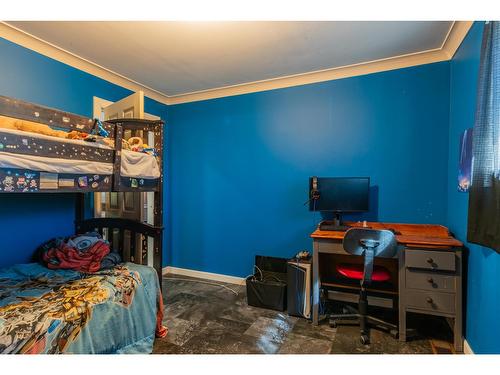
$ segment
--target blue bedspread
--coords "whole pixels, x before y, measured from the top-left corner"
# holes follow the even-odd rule
[[[67,270],[50,270],[36,263],[31,263],[0,269],[0,353],[150,353],[154,342],[159,286],[157,274],[153,268],[129,263],[125,263],[114,268],[87,275]]]

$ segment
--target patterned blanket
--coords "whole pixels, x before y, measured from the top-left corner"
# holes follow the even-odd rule
[[[50,270],[36,263],[31,263],[0,269],[0,353],[151,353],[159,316],[161,326],[162,311],[157,309],[161,304],[161,296],[157,274],[153,268],[127,263],[91,274],[84,274],[69,270]]]

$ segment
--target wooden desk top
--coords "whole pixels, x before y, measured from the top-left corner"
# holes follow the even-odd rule
[[[391,229],[396,232],[395,234],[397,242],[408,247],[437,247],[441,248],[462,247],[462,243],[450,235],[448,228],[441,225],[421,224],[380,223],[378,222],[367,222],[367,227],[374,229]],[[342,240],[345,234],[345,231],[322,231],[317,229],[309,236],[314,239],[335,239]],[[363,227],[361,223],[349,222],[345,224],[355,227]]]

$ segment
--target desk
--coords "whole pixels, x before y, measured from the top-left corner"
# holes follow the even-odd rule
[[[367,227],[374,229],[389,229],[394,231],[398,246],[398,251],[394,260],[384,260],[392,263],[397,271],[393,290],[382,290],[374,291],[394,295],[398,301],[399,317],[399,341],[406,341],[406,312],[413,312],[443,316],[453,319],[454,341],[455,351],[463,351],[462,324],[462,250],[463,244],[451,236],[447,228],[439,225],[367,222]],[[313,243],[313,323],[318,325],[321,281],[320,262],[321,254],[327,254],[331,257],[340,257],[351,256],[343,250],[342,242],[345,232],[337,231],[324,231],[316,230],[311,235]],[[385,299],[374,297],[368,303],[377,303],[387,307],[392,307],[384,304]],[[351,293],[358,293],[359,288],[345,287]],[[363,227],[358,223],[346,223],[353,227]],[[324,286],[341,286],[325,282]],[[384,258],[376,258],[380,261]]]

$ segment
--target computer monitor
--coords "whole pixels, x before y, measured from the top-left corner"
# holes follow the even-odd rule
[[[309,200],[309,209],[312,211],[327,211],[334,212],[336,216],[336,225],[341,225],[341,214],[347,212],[365,212],[369,210],[369,199],[370,177],[310,177],[309,182],[310,199]]]

